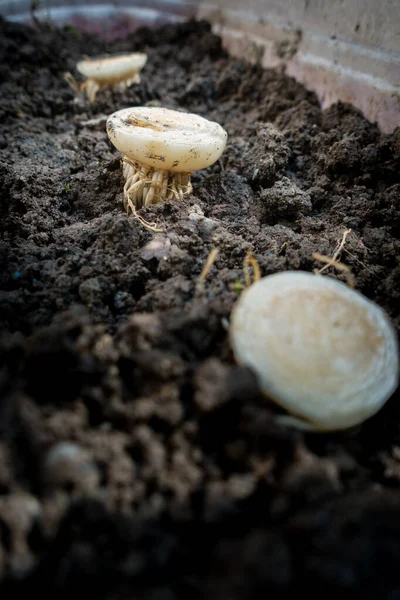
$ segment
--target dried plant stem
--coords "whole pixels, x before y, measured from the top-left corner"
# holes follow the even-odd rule
[[[253,283],[261,278],[261,271],[258,263],[255,257],[254,257],[251,249],[249,249],[246,254],[244,259],[243,266],[245,285],[246,287],[250,287],[252,284],[250,272],[250,265],[253,269]]]
[[[313,270],[315,274],[321,274],[330,267],[337,269],[338,271],[345,272],[348,286],[354,288],[355,286],[355,279],[349,267],[343,263],[337,260],[341,253],[344,248],[345,243],[348,236],[351,233],[352,229],[345,230],[339,243],[331,258],[316,252],[312,254],[313,259],[326,264],[322,268]]]

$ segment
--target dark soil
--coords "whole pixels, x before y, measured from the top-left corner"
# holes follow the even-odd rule
[[[90,586],[87,597],[111,600],[248,600],[294,596],[389,599],[400,599],[400,407],[397,395],[371,420],[350,431],[326,435],[304,434],[274,423],[275,408],[262,397],[253,374],[233,361],[227,331],[231,309],[244,284],[243,259],[251,247],[264,276],[284,269],[318,269],[312,252],[331,256],[347,227],[352,229],[340,258],[354,273],[357,289],[386,309],[396,325],[400,326],[400,129],[387,136],[352,107],[339,103],[322,112],[315,96],[280,70],[267,70],[229,58],[206,22],[168,25],[155,32],[144,29],[118,42],[106,42],[69,28],[60,32],[43,24],[38,31],[0,21],[1,342],[0,347],[0,598],[21,594],[69,600]],[[218,164],[193,176],[194,194],[180,203],[172,200],[141,211],[143,217],[165,228],[165,234],[154,234],[123,210],[120,156],[110,143],[105,132],[105,117],[119,108],[150,103],[189,110],[219,122],[229,133],[229,143]],[[101,91],[92,106],[68,86],[63,77],[84,54],[142,50],[149,54],[140,83],[123,93]],[[198,278],[211,250],[217,246],[220,254],[202,286]],[[330,269],[326,275],[343,279],[344,274]]]

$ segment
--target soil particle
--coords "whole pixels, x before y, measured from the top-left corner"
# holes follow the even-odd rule
[[[0,306],[0,592],[5,599],[24,594],[69,600],[89,585],[93,596],[110,600],[174,600],[180,598],[246,600],[304,593],[309,597],[390,600],[399,597],[400,523],[400,415],[398,390],[376,417],[348,432],[315,436],[278,425],[274,417],[281,410],[263,397],[254,374],[233,361],[228,332],[230,312],[245,284],[243,260],[251,249],[264,275],[290,269],[312,270],[321,266],[312,253],[332,256],[347,229],[351,229],[339,259],[351,268],[358,290],[382,306],[399,328],[400,262],[400,129],[385,135],[351,106],[338,103],[322,111],[315,96],[280,69],[268,70],[229,57],[208,23],[192,21],[161,26],[157,31],[142,28],[118,42],[44,24],[32,28],[0,20]],[[168,201],[140,210],[140,215],[164,231],[154,233],[123,211],[121,157],[109,141],[105,130],[106,117],[120,107],[154,105],[194,112],[221,124],[229,133],[228,146],[217,164],[192,175],[193,194],[180,202]],[[149,56],[138,83],[123,92],[101,90],[92,105],[69,87],[63,75],[69,71],[81,82],[74,65],[85,55],[144,50]],[[219,251],[205,281],[199,279],[213,250]],[[331,269],[325,274],[345,281],[345,274]]]
[[[283,133],[278,130],[272,125],[267,123],[260,125],[252,138],[248,139],[241,137],[230,142],[226,153],[228,157],[227,160],[232,161],[236,153],[240,167],[240,172],[253,187],[261,186],[265,187],[271,185],[282,176],[287,165],[290,154],[290,150]]]
[[[262,191],[260,195],[263,204],[264,214],[264,219],[267,223],[271,219],[275,220],[281,218],[295,218],[302,214],[310,214],[312,207],[310,196],[307,192],[302,191],[294,182],[286,177],[282,177],[272,188],[267,188]]]

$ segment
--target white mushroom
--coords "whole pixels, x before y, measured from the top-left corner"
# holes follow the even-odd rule
[[[85,91],[90,102],[93,102],[98,91],[103,88],[111,87],[122,91],[134,83],[140,83],[140,78],[139,73],[147,62],[147,55],[143,53],[133,53],[95,58],[83,60],[77,63],[76,68],[83,75],[87,77],[86,81],[81,86],[81,91]]]
[[[345,284],[330,278],[309,273],[288,271],[261,278],[242,293],[232,311],[230,327],[230,337],[236,361],[251,368],[258,378],[261,388],[266,395],[294,416],[281,416],[280,421],[307,430],[323,431],[343,429],[359,424],[376,413],[395,391],[399,381],[399,351],[396,331],[382,308]]]
[[[156,203],[171,198],[181,199],[192,191],[191,180],[191,173],[209,166],[219,159],[226,145],[227,133],[220,125],[194,114],[158,107],[133,107],[120,110],[112,114],[107,121],[107,133],[114,146],[123,154],[123,171],[126,182],[124,188],[124,205],[126,211]]]

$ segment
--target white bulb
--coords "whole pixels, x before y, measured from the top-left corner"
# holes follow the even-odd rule
[[[147,55],[143,53],[128,54],[83,60],[77,63],[77,68],[80,73],[89,78],[94,80],[100,84],[119,82],[133,78],[143,68],[147,60]]]
[[[108,118],[107,125],[108,134],[115,147],[129,158],[149,167],[179,173],[187,173],[206,168],[218,160],[226,146],[227,138],[227,132],[218,124],[194,114],[156,107],[134,107],[120,110],[114,113]]]
[[[147,59],[147,55],[143,53],[135,53],[131,54],[126,54],[95,58],[91,58],[78,62],[76,66],[78,71],[87,78],[80,87],[80,91],[85,92],[90,102],[94,102],[96,96],[99,90],[109,87],[120,91],[124,90],[134,83],[140,83],[140,77],[139,73],[146,63]]]
[[[306,429],[325,430],[342,429],[356,425],[375,414],[395,391],[399,381],[399,352],[396,332],[385,312],[377,305],[358,292],[337,280],[304,272],[282,272],[261,279],[242,293],[232,311],[230,327],[230,336],[234,354],[238,362],[249,367],[254,371],[265,394],[297,418],[286,418],[287,422]]]
[[[218,160],[226,146],[227,140],[227,133],[219,124],[194,114],[158,107],[133,107],[120,110],[110,115],[107,121],[107,133],[114,146],[123,153],[125,185],[124,190],[124,204],[127,211],[163,201],[169,199],[181,199],[192,192],[191,173],[209,166]]]

